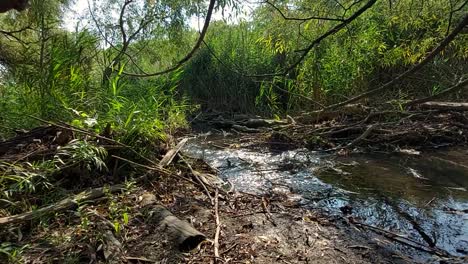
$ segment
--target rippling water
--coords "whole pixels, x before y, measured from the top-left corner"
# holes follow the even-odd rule
[[[293,195],[300,195],[302,206],[312,208],[319,208],[331,214],[350,214],[361,222],[394,232],[407,235],[426,244],[420,231],[427,235],[435,242],[436,246],[447,251],[451,254],[461,256],[468,254],[468,151],[464,150],[438,152],[420,155],[398,155],[380,154],[356,155],[349,157],[336,157],[302,149],[275,153],[266,150],[232,149],[225,149],[217,147],[209,141],[193,140],[184,148],[184,153],[190,156],[203,159],[212,166],[220,170],[220,176],[234,184],[238,190],[261,193],[281,188]]]

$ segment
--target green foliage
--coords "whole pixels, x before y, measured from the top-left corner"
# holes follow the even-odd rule
[[[22,257],[22,252],[29,246],[27,245],[21,247],[17,246],[16,246],[11,243],[7,242],[2,242],[0,245],[0,260],[4,259],[5,257],[9,264],[10,263],[21,263]]]
[[[253,15],[253,21],[229,25],[221,22],[213,24],[207,41],[210,48],[204,48],[186,68],[184,79],[184,87],[190,95],[208,108],[243,111],[267,111],[273,113],[283,113],[287,111],[300,111],[312,108],[319,104],[311,104],[310,99],[323,104],[333,103],[381,85],[421,60],[453,29],[463,14],[463,8],[453,12],[463,5],[463,1],[417,1],[405,0],[394,2],[378,1],[373,7],[338,33],[324,40],[311,51],[295,70],[290,71],[287,76],[251,78],[245,76],[267,73],[279,73],[297,60],[302,49],[340,22],[329,20],[285,20],[279,12],[268,4],[260,5]],[[440,91],[452,85],[468,70],[467,55],[467,34],[461,34],[444,53],[423,69],[418,77],[403,81],[400,87],[405,87],[407,96],[425,96],[431,94],[434,86]],[[294,1],[270,1],[288,17],[301,18],[313,16],[336,18],[349,16],[362,6],[364,2],[344,1],[339,2],[298,0]],[[398,90],[389,91],[388,97],[398,94]]]
[[[261,83],[243,75],[264,71],[262,70],[274,70],[273,64],[270,60],[270,51],[263,50],[257,43],[259,36],[259,32],[253,32],[251,23],[243,22],[238,25],[227,25],[221,22],[214,22],[211,26],[211,31],[207,38],[207,45],[201,49],[185,68],[181,85],[181,88],[191,97],[201,104],[203,109],[223,109],[223,111],[238,111],[247,112],[257,111],[263,109],[257,109],[252,100],[259,94]]]
[[[75,139],[70,142],[65,146],[60,148],[57,152],[54,157],[54,161],[60,164],[61,169],[68,167],[74,166],[78,164],[83,168],[89,171],[96,169],[100,171],[107,170],[104,160],[107,156],[107,152],[104,147],[96,146],[85,141]]]

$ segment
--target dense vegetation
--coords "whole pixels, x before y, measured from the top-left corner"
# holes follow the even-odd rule
[[[388,1],[338,0],[288,0],[284,1],[268,0],[253,5],[237,0],[202,1],[176,0],[149,1],[129,0],[122,1],[100,0],[88,1],[89,9],[83,16],[83,23],[72,32],[64,28],[67,11],[74,6],[72,0],[31,0],[25,12],[11,11],[0,15],[0,140],[42,124],[41,120],[66,123],[98,134],[110,136],[120,143],[132,146],[138,157],[147,157],[176,131],[189,125],[188,117],[199,111],[249,113],[278,117],[305,111],[317,110],[384,85],[420,62],[462,23],[462,28],[450,43],[420,70],[395,83],[377,95],[367,96],[361,103],[375,105],[386,103],[402,111],[405,101],[437,94],[468,78],[468,33],[466,25],[468,0],[392,0]],[[50,183],[57,174],[78,163],[81,169],[92,174],[106,169],[107,153],[103,147],[81,138],[64,147],[52,159],[24,164],[0,162],[0,201],[9,215],[32,208],[30,195],[52,190],[57,197],[44,195],[39,198],[44,205],[61,197],[60,189]],[[189,25],[190,18],[197,16],[204,18],[221,11],[235,18],[207,22],[201,33]],[[466,99],[466,92],[458,91],[450,95],[454,101]],[[10,247],[3,245],[2,250],[14,257]],[[127,151],[119,154],[128,156],[135,154]],[[234,17],[250,9],[247,15]]]
[[[68,32],[62,28],[64,11],[71,1],[32,1],[28,12],[18,13],[12,12],[2,15],[1,55],[2,67],[2,134],[7,136],[8,128],[30,127],[36,123],[24,116],[31,114],[48,119],[70,121],[80,125],[93,124],[98,128],[110,122],[116,129],[137,129],[153,134],[163,130],[163,125],[181,125],[185,120],[184,114],[200,104],[206,109],[279,114],[289,111],[300,111],[332,103],[381,85],[418,62],[448,34],[466,14],[467,6],[465,1],[371,1],[373,5],[343,29],[314,46],[293,70],[281,75],[282,71],[297,62],[302,50],[314,40],[361,8],[365,1],[269,1],[257,6],[247,20],[241,19],[233,23],[218,21],[211,24],[205,43],[189,62],[175,71],[152,77],[136,77],[126,73],[146,74],[171,67],[191,49],[198,35],[187,23],[189,16],[205,14],[207,6],[202,2],[169,1],[136,3],[125,1],[125,6],[114,1],[93,1],[87,18],[89,23],[75,32]],[[424,69],[390,89],[387,99],[403,100],[439,92],[457,82],[466,72],[468,55],[466,34],[461,34],[448,48]],[[242,2],[220,2],[215,8],[229,7],[233,9],[231,15],[242,9]],[[273,73],[277,76],[261,76]]]

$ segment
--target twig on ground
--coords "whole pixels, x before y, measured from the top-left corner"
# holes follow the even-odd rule
[[[112,157],[126,162],[136,166],[144,168],[150,170],[159,172],[164,174],[165,175],[174,177],[180,179],[184,180],[191,183],[195,185],[197,185],[197,183],[191,180],[173,173],[170,171],[164,168],[158,167],[160,166],[154,167],[153,167],[141,164],[124,158],[118,156],[112,155]]]
[[[262,204],[263,211],[266,217],[272,224],[272,225],[276,227],[277,225],[275,221],[273,220],[272,215],[268,207],[268,202],[265,197],[262,197],[261,206]]]
[[[198,176],[198,172],[196,172],[188,162],[184,159],[182,155],[178,154],[180,158],[187,166],[191,172],[191,173],[195,178],[197,181],[203,188],[205,192],[209,198],[211,202],[212,205],[214,205],[214,202],[212,197],[208,189],[201,179]]]
[[[220,223],[218,210],[219,204],[218,197],[219,193],[218,188],[216,188],[215,195],[215,200],[214,209],[215,213],[216,229],[214,240],[214,253],[215,259],[214,257],[214,261],[216,264],[219,257],[220,259],[219,250],[219,238],[221,225]]]

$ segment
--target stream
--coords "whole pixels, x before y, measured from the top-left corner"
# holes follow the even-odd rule
[[[419,154],[409,150],[407,154],[355,154],[343,157],[301,149],[277,152],[266,149],[250,148],[247,144],[237,143],[235,138],[227,139],[223,137],[210,136],[204,139],[199,137],[190,141],[183,150],[185,155],[202,159],[220,172],[220,176],[234,185],[237,190],[254,193],[263,193],[280,192],[287,193],[290,198],[305,208],[318,209],[330,216],[351,216],[360,222],[411,238],[425,245],[432,243],[454,256],[464,256],[468,254],[468,149],[443,150]]]

